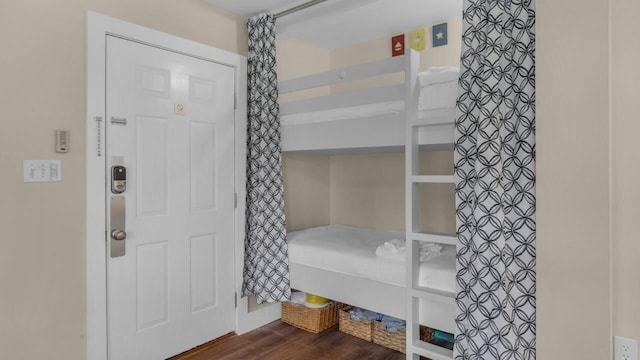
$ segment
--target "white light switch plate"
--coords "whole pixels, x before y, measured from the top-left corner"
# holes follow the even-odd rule
[[[62,171],[61,160],[23,160],[23,175],[25,183],[40,182],[58,182],[62,181]]]

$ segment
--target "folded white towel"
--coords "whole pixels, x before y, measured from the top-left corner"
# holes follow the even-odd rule
[[[382,244],[383,248],[387,251],[391,253],[395,253],[399,251],[402,251],[406,249],[406,244],[404,240],[400,239],[393,239],[391,240],[386,242]]]
[[[401,261],[405,261],[406,257],[406,244],[405,240],[399,239],[393,239],[379,245],[376,250],[376,256],[384,258],[392,259]],[[425,262],[436,257],[441,255],[443,247],[439,244],[430,242],[419,242],[419,254],[420,262]]]
[[[380,244],[376,249],[376,256],[386,258],[399,260],[404,261],[406,254],[406,244],[404,240],[400,239],[393,239]]]
[[[449,82],[453,81],[457,81],[459,77],[459,68],[447,66],[442,67],[433,67],[429,68],[426,72],[420,72],[419,77],[420,86],[423,87],[436,84]]]
[[[428,242],[420,242],[419,248],[420,252],[420,262],[425,262],[436,257],[441,255],[443,247],[440,244]]]

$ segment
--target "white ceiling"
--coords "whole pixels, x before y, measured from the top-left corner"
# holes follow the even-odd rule
[[[417,27],[436,24],[454,18],[462,17],[462,0],[327,0],[327,1],[293,14],[288,15],[277,20],[278,39],[295,38],[309,42],[321,47],[333,49],[344,47],[370,40],[410,31]],[[277,13],[308,1],[303,0],[204,0],[211,4],[247,18],[263,12]]]

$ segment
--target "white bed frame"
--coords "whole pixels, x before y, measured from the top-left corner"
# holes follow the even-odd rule
[[[453,359],[452,351],[419,340],[419,324],[453,332],[454,293],[418,287],[419,252],[418,241],[428,241],[453,245],[457,244],[456,235],[417,233],[417,186],[421,183],[453,183],[454,175],[420,176],[417,172],[418,150],[453,149],[453,133],[454,107],[426,112],[418,112],[419,85],[418,80],[419,54],[411,49],[406,55],[281,82],[278,87],[283,94],[377,76],[390,73],[405,72],[405,84],[357,91],[345,94],[320,97],[281,104],[280,109],[283,115],[304,113],[346,107],[402,100],[406,104],[404,113],[365,118],[282,126],[282,151],[343,152],[405,150],[407,177],[407,231],[406,235],[408,247],[407,258],[407,287],[389,284],[290,262],[291,286],[296,289],[324,296],[335,300],[407,320],[407,359],[417,360],[421,355],[436,360]],[[426,303],[428,311],[421,317],[427,321],[419,321],[419,302]]]
[[[404,149],[406,134],[404,113],[398,113],[365,118],[301,124],[282,125],[282,151],[351,152],[364,150],[383,151],[400,151]],[[280,82],[279,91],[282,95],[308,89],[333,85],[345,82],[364,79],[392,73],[409,73],[409,69],[419,66],[419,54],[411,49],[409,54],[369,63],[353,66]],[[280,115],[289,115],[314,112],[332,109],[395,101],[405,101],[410,94],[404,84],[355,91],[343,94],[317,97],[309,99],[288,102],[280,104]],[[420,147],[434,150],[452,148],[453,138],[453,125],[454,107],[427,111],[421,121],[430,126],[420,130],[418,135]]]
[[[324,296],[343,303],[349,304],[376,311],[402,319],[406,318],[405,304],[406,296],[406,287],[385,283],[356,276],[318,268],[297,263],[290,263],[290,278],[293,288]]]

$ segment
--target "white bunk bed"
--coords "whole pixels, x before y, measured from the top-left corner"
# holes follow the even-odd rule
[[[402,319],[406,319],[405,295],[406,291],[406,258],[399,259],[392,255],[382,256],[376,255],[376,250],[380,244],[397,239],[404,240],[405,232],[367,229],[343,225],[327,225],[294,232],[288,234],[291,281],[295,284],[293,288],[301,289]],[[454,289],[455,269],[455,246],[444,245],[440,255],[419,264],[417,284],[445,293],[452,293]],[[449,302],[432,302],[422,301],[420,305],[420,322],[434,328],[449,332],[454,332],[454,315]]]
[[[453,148],[453,127],[457,81],[453,82],[453,90],[434,84],[420,86],[419,54],[411,49],[407,55],[286,81],[279,83],[280,92],[284,94],[392,73],[403,72],[406,84],[362,90],[344,94],[325,96],[281,104],[282,151],[305,151],[329,153],[342,152],[405,150],[406,166],[406,191],[407,221],[406,225],[407,253],[404,273],[407,280],[403,283],[394,283],[334,269],[330,269],[296,260],[290,262],[291,287],[407,320],[407,358],[416,360],[422,355],[434,360],[452,359],[452,351],[419,340],[419,324],[454,333],[454,284],[447,290],[435,288],[420,282],[419,241],[428,241],[456,247],[456,235],[420,233],[417,226],[418,222],[417,190],[420,183],[453,183],[453,175],[423,176],[417,172],[418,151],[422,149],[433,150]],[[429,99],[445,93],[445,107],[428,104]]]
[[[353,151],[373,149],[377,151],[392,150],[402,150],[405,146],[405,105],[408,92],[404,84],[355,91],[343,94],[324,96],[282,103],[280,107],[282,130],[282,151],[316,151],[325,152],[346,150]],[[448,80],[440,82],[416,82],[417,87],[410,92],[418,96],[417,119],[429,125],[428,129],[419,130],[419,144],[430,149],[452,148],[454,106],[457,81]],[[415,61],[419,62],[417,53],[413,49],[411,54],[280,82],[279,90],[282,95],[299,91],[400,72],[407,74],[409,69],[419,65],[412,63],[412,53]]]

